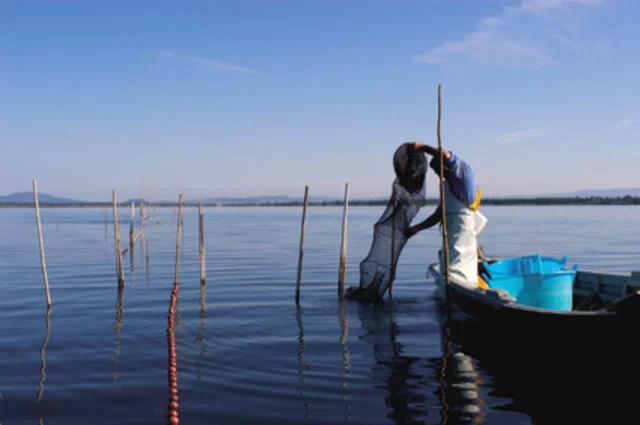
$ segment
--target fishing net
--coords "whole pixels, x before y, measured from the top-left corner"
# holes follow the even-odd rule
[[[395,278],[395,271],[398,260],[407,240],[404,234],[425,201],[427,163],[424,153],[414,149],[412,144],[406,142],[396,150],[393,160],[396,177],[392,185],[392,192],[384,212],[375,224],[372,244],[369,253],[360,264],[360,286],[347,289],[347,298],[371,302],[376,302],[381,299],[391,283]]]

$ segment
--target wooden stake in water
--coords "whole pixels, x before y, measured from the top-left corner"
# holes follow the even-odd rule
[[[450,306],[450,281],[449,258],[448,238],[446,220],[446,211],[444,191],[445,190],[444,171],[444,155],[442,147],[441,134],[442,101],[441,91],[443,87],[439,84],[438,89],[438,116],[437,127],[438,149],[440,157],[440,193],[441,215],[442,232],[445,263],[445,270],[446,292],[447,306]]]
[[[105,219],[105,241],[107,241],[108,237],[108,212],[106,206],[104,211]]]
[[[38,234],[39,242],[41,265],[42,269],[45,288],[47,306],[50,307],[51,303],[48,278],[46,267],[45,257],[43,244],[43,240],[40,217],[40,213],[38,196],[37,185],[36,179],[33,179],[33,191],[35,208],[36,214],[37,230]]]
[[[343,213],[342,230],[341,251],[339,267],[339,277],[338,294],[340,299],[342,299],[344,295],[344,288],[346,277],[346,261],[347,239],[347,226],[348,204],[348,195],[349,187],[348,182],[345,183],[344,204]]]
[[[144,213],[144,188],[142,183],[141,185],[140,212],[140,225],[141,231],[143,227]]]
[[[302,270],[302,265],[304,248],[304,244],[306,224],[306,216],[308,204],[308,198],[309,186],[305,185],[305,190],[303,210],[301,225],[301,231],[299,251],[299,256],[298,269],[296,291],[296,306],[299,306],[300,296],[300,289]]]
[[[183,210],[183,195],[182,192],[179,196],[179,207],[177,223],[177,234],[175,266],[175,282],[178,282],[179,270],[179,258],[180,250],[181,234],[181,230],[182,226],[181,225]]]
[[[133,266],[134,259],[135,237],[135,205],[133,200],[131,203],[131,220],[129,236],[130,241],[130,245],[131,265]]]
[[[199,249],[200,271],[200,275],[201,285],[205,285],[206,276],[205,259],[204,233],[204,220],[202,208],[202,202],[199,202],[198,206],[199,228]]]
[[[122,258],[122,253],[120,243],[120,237],[118,217],[117,211],[116,192],[115,190],[112,191],[113,205],[114,234],[115,243],[116,259],[116,265],[118,281],[119,286],[124,285],[124,276]]]

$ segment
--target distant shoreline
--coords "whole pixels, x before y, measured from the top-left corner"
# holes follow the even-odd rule
[[[640,205],[640,197],[626,195],[622,197],[547,197],[525,198],[487,198],[482,201],[482,205],[511,206],[527,205],[531,206],[594,205]],[[282,207],[303,206],[303,201],[286,202],[246,203],[202,203],[207,207]],[[39,207],[46,208],[112,208],[113,204],[109,202],[57,203],[41,203]],[[349,206],[387,206],[388,198],[378,200],[349,200]],[[0,203],[0,208],[34,208],[33,203]],[[320,202],[309,202],[308,206],[342,206],[344,201],[322,201]],[[165,202],[161,203],[150,203],[149,205],[155,208],[159,207],[163,208],[177,206],[177,202]],[[434,205],[438,204],[438,199],[427,199],[423,205]],[[191,207],[199,205],[193,201],[182,205]],[[119,203],[119,207],[130,207],[131,203]]]

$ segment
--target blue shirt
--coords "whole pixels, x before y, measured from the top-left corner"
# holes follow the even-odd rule
[[[472,169],[468,164],[454,153],[450,151],[451,157],[447,160],[445,157],[444,163],[448,170],[446,177],[453,195],[459,200],[466,205],[471,205],[475,202],[477,193],[478,186]]]

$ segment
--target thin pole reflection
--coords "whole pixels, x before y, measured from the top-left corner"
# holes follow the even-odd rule
[[[140,241],[140,259],[142,263],[142,259],[145,258],[145,249],[144,242],[145,240],[143,231],[141,228],[141,232],[139,237]]]
[[[445,345],[441,359],[441,364],[439,376],[440,387],[441,415],[441,425],[446,425],[449,420],[449,408],[446,397],[448,385],[446,381],[447,375],[447,368],[448,362],[452,354],[452,346],[450,330],[449,326],[450,312],[447,310],[447,316],[445,319],[444,331]]]
[[[479,396],[479,387],[483,381],[474,367],[473,359],[464,353],[461,346],[454,341],[452,333],[451,310],[445,309],[445,315],[441,324],[441,340],[443,347],[439,373],[441,413],[441,425],[451,424],[480,423],[484,422],[486,416],[484,400]]]
[[[420,357],[404,354],[404,345],[397,340],[398,329],[393,305],[381,304],[373,307],[360,304],[358,310],[365,334],[360,338],[372,345],[375,364],[372,370],[374,380],[382,383],[384,388],[388,393],[384,398],[385,403],[390,409],[387,418],[396,424],[409,425],[424,424],[424,418],[427,414],[425,407],[426,396],[417,390],[424,378],[416,363],[420,362]]]
[[[201,285],[200,302],[200,311],[199,315],[200,319],[200,326],[199,331],[200,335],[196,339],[196,340],[200,346],[200,358],[202,361],[208,352],[208,346],[205,341],[206,328],[205,323],[205,317],[206,309],[205,296],[204,285]],[[202,369],[201,362],[198,362],[197,373],[197,379],[200,380],[202,379]]]
[[[122,328],[122,324],[124,312],[124,302],[123,298],[124,292],[124,286],[119,286],[117,295],[116,306],[116,310],[114,326],[114,331],[116,335],[116,339],[114,341],[115,348],[114,351],[114,356],[110,357],[112,361],[116,362],[116,368],[113,374],[113,379],[117,380],[119,373],[117,367],[117,359],[120,353],[120,348],[121,338],[120,333]]]
[[[131,247],[130,254],[130,258],[131,282],[131,286],[135,288],[135,260],[134,251],[135,241],[134,243]]]
[[[302,387],[300,391],[300,395],[302,396],[305,409],[304,419],[309,421],[311,409],[309,403],[306,401],[304,401],[305,397],[305,391],[306,383],[304,379],[305,370],[306,371],[310,370],[310,366],[304,363],[305,346],[304,331],[303,325],[302,318],[303,313],[301,308],[297,306],[296,311],[296,319],[299,330],[298,341],[299,346],[297,355],[300,380]]]
[[[146,256],[146,283],[149,284],[150,268],[150,256],[149,245],[149,241],[147,238],[145,242],[146,244],[146,248],[145,252]]]
[[[38,404],[41,400],[43,395],[44,389],[44,382],[46,378],[45,369],[46,371],[46,360],[45,353],[46,347],[49,341],[50,336],[51,324],[50,317],[51,311],[51,307],[48,307],[46,313],[45,319],[46,323],[46,335],[43,343],[41,347],[41,367],[40,371],[41,373],[41,377],[39,385],[39,390],[37,398]]]
[[[206,286],[202,284],[201,283],[200,290],[200,316],[202,324],[203,329],[204,327],[204,320],[206,309]]]
[[[340,343],[343,347],[343,373],[341,373],[342,382],[341,385],[343,393],[343,400],[347,401],[346,411],[350,412],[351,408],[350,400],[348,394],[348,377],[352,374],[350,358],[350,352],[346,342],[348,334],[348,322],[346,312],[346,303],[341,299],[339,308],[340,318],[340,324],[341,328]],[[349,414],[346,420],[351,420],[351,415]]]

